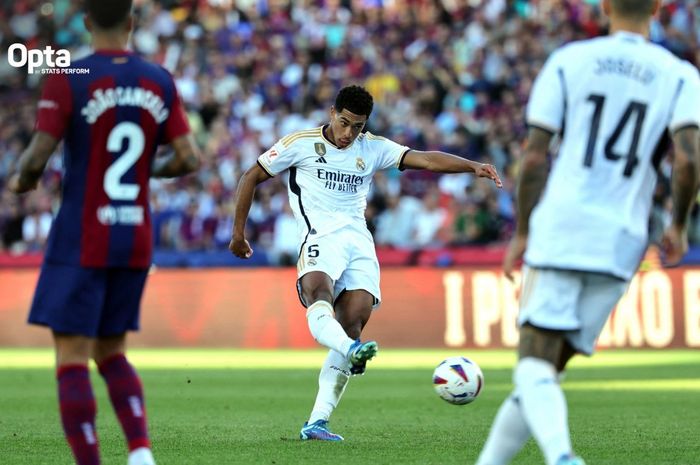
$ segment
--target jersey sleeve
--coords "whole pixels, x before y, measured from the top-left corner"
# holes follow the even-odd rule
[[[683,63],[683,71],[679,80],[678,89],[675,99],[675,103],[673,107],[669,124],[669,129],[671,133],[685,127],[692,126],[700,127],[700,77],[697,70],[688,63]]]
[[[164,144],[168,144],[178,137],[188,134],[190,129],[183,103],[180,95],[171,76],[170,83],[172,87],[173,96],[169,113],[164,125],[163,137],[161,143]]]
[[[526,120],[528,125],[540,128],[552,133],[559,133],[562,129],[565,115],[566,85],[564,72],[560,64],[560,54],[555,52],[548,58],[534,82],[526,110]]]
[[[294,144],[287,146],[285,146],[280,140],[268,150],[258,157],[257,163],[271,176],[275,176],[294,165],[297,160],[297,151],[294,147]]]
[[[367,133],[368,142],[373,145],[377,156],[377,170],[387,169],[393,167],[401,169],[401,164],[405,155],[410,149],[409,147],[401,145],[389,139],[372,135],[371,133]]]
[[[70,120],[72,109],[72,95],[70,86],[68,76],[64,74],[52,74],[46,79],[38,105],[35,130],[45,132],[58,139],[62,139]]]

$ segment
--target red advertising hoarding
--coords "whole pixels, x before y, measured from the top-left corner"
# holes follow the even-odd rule
[[[131,340],[137,346],[204,346],[262,348],[294,348],[317,347],[306,328],[305,313],[298,300],[295,289],[296,269],[261,269],[159,270],[150,276],[142,306],[142,331]],[[452,347],[485,348],[514,347],[518,341],[515,321],[518,309],[518,286],[507,280],[498,269],[450,268],[386,268],[382,273],[383,305],[372,316],[364,337],[377,339],[385,347]],[[700,347],[700,269],[680,269],[647,271],[638,274],[612,316],[598,342],[601,347],[629,348],[633,347],[664,348]],[[37,270],[0,269],[0,346],[36,346],[50,344],[47,331],[26,325],[26,316],[38,274]]]

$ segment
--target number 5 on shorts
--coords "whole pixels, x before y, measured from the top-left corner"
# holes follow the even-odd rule
[[[310,258],[315,258],[319,257],[320,253],[318,249],[319,246],[316,244],[312,245],[309,245],[307,249],[307,256]]]

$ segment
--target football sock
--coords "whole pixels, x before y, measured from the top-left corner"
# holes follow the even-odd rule
[[[58,395],[60,414],[65,435],[78,465],[96,465],[100,464],[98,439],[95,428],[96,404],[89,376],[87,365],[75,364],[77,365],[64,365],[57,368]]]
[[[494,420],[487,440],[475,465],[503,465],[508,464],[513,457],[520,451],[530,437],[530,431],[521,411],[518,397],[515,390],[502,404]]]
[[[334,350],[330,350],[321,369],[319,376],[319,390],[308,423],[310,424],[319,420],[328,420],[333,411],[337,406],[342,395],[347,385],[350,375],[350,365],[344,355]]]
[[[312,335],[317,342],[329,348],[337,351],[345,355],[354,341],[349,337],[339,322],[335,319],[333,307],[327,301],[318,301],[308,307],[306,315],[309,329]]]
[[[527,356],[519,361],[514,372],[514,380],[519,397],[521,410],[531,432],[545,456],[546,465],[554,465],[561,456],[572,452],[568,423],[566,398],[557,380],[557,374],[553,364],[541,359]]]
[[[111,402],[126,437],[129,452],[139,448],[150,448],[150,441],[148,435],[142,385],[139,376],[123,354],[118,354],[108,358],[100,363],[98,367],[100,373],[106,382]]]

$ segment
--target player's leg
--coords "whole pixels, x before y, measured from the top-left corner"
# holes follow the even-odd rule
[[[347,334],[335,317],[335,312],[333,306],[334,295],[333,290],[334,286],[333,279],[329,274],[323,271],[310,271],[299,277],[298,286],[300,298],[307,309],[306,316],[309,329],[315,340],[322,345],[343,354],[347,354],[354,341]],[[341,270],[336,277],[340,276]]]
[[[86,336],[58,333],[54,332],[53,336],[54,340],[56,355],[59,409],[64,433],[78,465],[95,465],[100,463],[98,439],[95,427],[96,411],[96,404],[89,376],[88,363],[92,349],[93,340]]]
[[[520,329],[519,360],[514,372],[514,380],[519,397],[521,409],[531,432],[544,454],[547,465],[555,465],[566,457],[573,457],[568,421],[568,412],[566,400],[558,380],[557,365],[560,361],[566,344],[565,335],[562,331],[554,331],[535,327],[530,324],[526,324]]]
[[[330,350],[325,360],[319,375],[319,387],[314,405],[308,421],[302,429],[300,435],[302,439],[343,440],[342,436],[330,432],[327,425],[329,418],[337,406],[344,392],[354,367],[346,355],[334,350]],[[363,290],[343,291],[335,302],[336,317],[348,335],[358,340],[362,329],[367,322],[371,313],[374,296]],[[371,358],[376,352],[376,343],[370,341],[362,347],[367,351],[371,349],[372,353],[367,352],[362,355]],[[365,358],[361,363],[363,368],[366,362]],[[359,348],[361,343],[356,344]]]
[[[149,465],[154,463],[148,430],[143,388],[139,375],[126,357],[126,334],[116,336],[100,337],[96,340],[93,357],[98,367],[99,372],[106,384],[111,403],[125,436],[129,453],[128,465]]]
[[[567,420],[566,403],[558,383],[556,365],[560,362],[565,345],[565,332],[542,329],[543,324],[550,327],[575,328],[579,325],[575,311],[581,287],[580,279],[575,273],[559,272],[525,268],[521,296],[519,361],[514,372],[515,390],[502,406],[494,422],[489,437],[479,459],[478,465],[500,465],[508,463],[527,441],[529,432],[537,439],[543,451],[560,449],[562,453],[552,452],[553,460],[546,451],[547,464],[555,463],[560,456],[571,452]]]
[[[298,288],[301,301],[307,308],[307,320],[310,331],[316,341],[330,349],[319,375],[319,389],[310,419],[302,427],[300,434],[301,440],[313,440],[342,441],[343,437],[330,431],[327,424],[331,412],[334,407],[329,408],[329,404],[334,403],[333,398],[341,395],[349,376],[349,368],[346,355],[354,343],[337,320],[332,304],[333,298],[333,281],[329,275],[320,271],[311,271],[301,276],[298,282]],[[315,266],[319,266],[317,261]]]
[[[44,263],[40,275],[28,319],[29,323],[46,326],[52,329],[56,355],[56,359],[59,409],[65,435],[78,464],[99,464],[98,437],[95,430],[96,405],[88,371],[88,363],[92,349],[92,339],[97,333],[102,303],[104,299],[104,274],[101,270]]]
[[[348,354],[348,360],[351,366],[350,370],[353,375],[364,374],[366,363],[376,355],[378,348],[376,341],[360,341],[360,336],[371,315],[373,309],[379,306],[381,300],[380,285],[380,270],[372,237],[368,230],[362,225],[350,225],[345,232],[346,249],[348,256],[347,267],[336,281],[334,290],[336,297],[335,306],[337,317],[347,334],[355,341]]]
[[[371,360],[376,355],[378,347],[375,341],[360,342],[361,333],[370,318],[373,308],[378,299],[369,292],[363,289],[342,290],[336,301],[335,306],[337,318],[349,337],[355,340],[348,355],[351,375],[364,374],[367,361]],[[343,284],[353,281],[350,277],[352,269],[344,275]]]
[[[519,452],[531,436],[530,431],[520,407],[520,401],[517,391],[513,390],[501,405],[495,417],[486,442],[475,465],[504,465],[510,463],[511,459]]]
[[[124,433],[129,453],[127,465],[151,465],[155,464],[151,451],[151,442],[149,437],[143,387],[139,375],[126,357],[126,331],[138,329],[140,302],[148,271],[141,269],[114,269],[108,271],[108,281],[104,308],[93,353],[93,357],[106,384],[112,406]]]
[[[308,422],[310,424],[320,420],[328,421],[333,411],[337,406],[351,375],[351,365],[346,356],[332,349],[326,358],[319,376],[319,389],[315,403]],[[362,328],[368,319],[371,312],[371,296],[367,299],[364,294],[368,294],[364,291],[352,291],[342,293],[335,304],[336,314],[347,333],[352,337],[359,338]],[[353,307],[363,300],[367,300],[369,304],[369,310],[366,315],[358,312]],[[359,315],[354,322],[351,315],[355,313]]]

